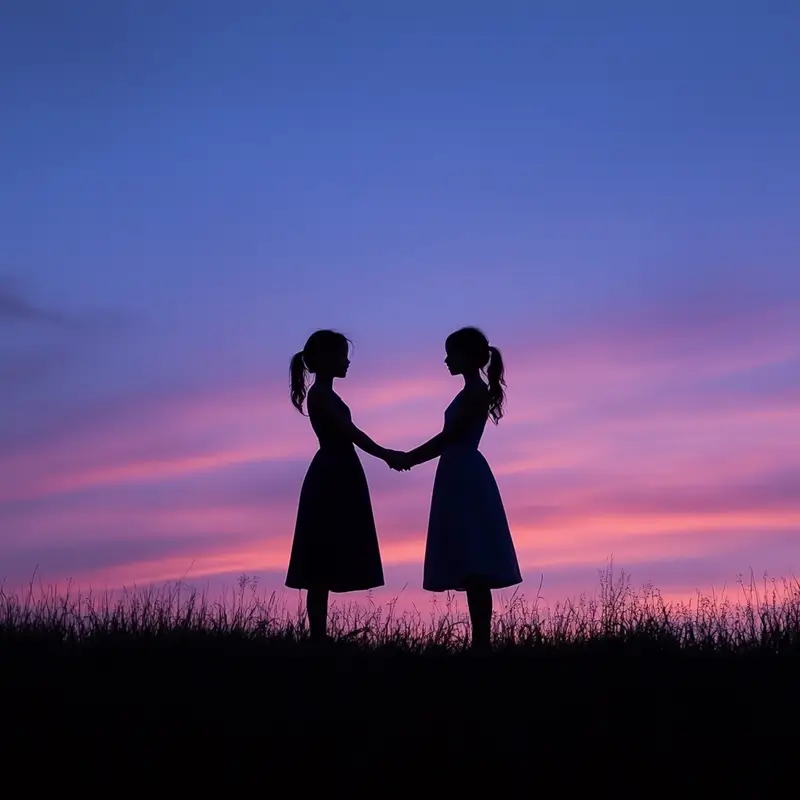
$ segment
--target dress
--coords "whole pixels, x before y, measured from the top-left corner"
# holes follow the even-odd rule
[[[486,423],[485,416],[468,427],[441,454],[434,481],[425,553],[423,589],[434,592],[464,590],[470,580],[477,580],[491,588],[501,588],[519,584],[522,579],[501,496],[491,469],[478,448]],[[454,399],[445,412],[445,428],[464,397],[463,389]]]
[[[385,584],[377,535],[366,476],[353,443],[342,434],[340,426],[323,417],[317,417],[310,411],[310,421],[319,441],[319,449],[313,458],[302,484],[290,559],[285,584],[292,589],[323,588],[337,593],[375,588]],[[349,420],[350,410],[337,394],[334,401],[342,404]]]

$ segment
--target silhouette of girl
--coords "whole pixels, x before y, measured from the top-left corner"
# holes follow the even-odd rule
[[[453,333],[445,340],[446,364],[451,374],[463,376],[465,385],[445,411],[443,430],[427,442],[406,454],[402,465],[408,468],[440,456],[434,482],[425,553],[423,588],[430,591],[466,591],[471,622],[473,648],[484,649],[490,645],[492,606],[491,590],[519,584],[522,580],[501,496],[491,469],[478,448],[488,417],[497,425],[504,412],[505,393],[504,367],[500,351],[490,345],[484,332],[468,326]],[[480,377],[484,368],[488,384]]]
[[[286,587],[307,590],[307,610],[312,640],[325,639],[329,593],[371,589],[385,584],[367,480],[354,446],[399,468],[397,461],[401,454],[379,446],[352,423],[350,409],[333,390],[334,379],[346,377],[349,365],[349,340],[340,333],[329,330],[318,330],[310,336],[302,351],[292,357],[290,367],[292,404],[302,413],[305,399],[311,425],[319,440],[319,447],[306,474],[301,490],[293,542],[286,580]],[[307,382],[309,372],[316,377],[309,390]]]

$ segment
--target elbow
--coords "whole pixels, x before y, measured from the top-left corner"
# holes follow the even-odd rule
[[[434,446],[431,451],[431,458],[435,458],[440,457],[447,447],[454,441],[454,437],[448,433],[449,434],[444,434],[436,441]]]
[[[445,448],[454,442],[458,437],[456,431],[449,430],[447,431],[443,431],[438,442],[437,451],[441,452]]]

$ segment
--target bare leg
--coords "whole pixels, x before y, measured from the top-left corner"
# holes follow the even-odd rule
[[[320,641],[326,638],[327,617],[328,613],[329,589],[312,588],[307,591],[307,611],[309,622],[310,633],[312,641]]]
[[[491,638],[490,636],[493,605],[491,591],[487,586],[476,585],[467,589],[467,601],[472,627],[472,648],[478,650],[489,650]]]

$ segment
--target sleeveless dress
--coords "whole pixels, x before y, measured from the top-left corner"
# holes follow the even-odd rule
[[[497,589],[519,584],[522,579],[500,492],[490,467],[478,448],[485,428],[487,416],[464,429],[457,441],[451,442],[441,454],[435,475],[429,519],[424,566],[423,589],[434,592],[465,590],[470,580],[476,580],[491,588]],[[463,389],[454,399],[445,412],[445,428],[464,397]]]
[[[319,440],[319,449],[313,458],[302,484],[291,553],[285,585],[294,589],[320,588],[336,592],[345,592],[375,588],[385,584],[377,535],[366,476],[354,445],[341,431],[340,427],[326,418],[309,412],[312,427]],[[335,401],[341,404],[350,420],[350,410],[341,398],[334,394]]]

